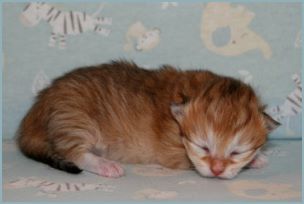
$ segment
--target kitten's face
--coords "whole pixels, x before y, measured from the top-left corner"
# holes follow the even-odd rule
[[[190,159],[199,173],[204,176],[209,177],[216,177],[229,179],[235,177],[241,169],[251,162],[261,147],[265,142],[268,131],[267,128],[267,120],[265,114],[261,110],[260,105],[252,89],[240,83],[232,82],[229,81],[224,84],[218,85],[214,85],[203,95],[185,105],[173,106],[172,111],[180,125],[182,131],[184,135],[183,142]]]

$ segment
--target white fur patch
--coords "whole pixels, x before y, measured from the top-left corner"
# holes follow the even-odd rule
[[[202,161],[200,158],[206,155],[206,152],[201,148],[197,145],[192,143],[186,139],[183,139],[183,141],[187,150],[187,153],[190,159],[194,165],[197,171],[202,175],[206,177],[213,177],[213,175],[208,164]]]
[[[229,157],[232,152],[235,151],[240,153],[244,153],[250,151],[252,147],[252,145],[247,143],[245,144],[241,144],[239,143],[241,138],[242,138],[244,134],[244,130],[240,130],[240,131],[236,133],[236,134],[228,146],[225,151],[225,157]],[[244,157],[246,156],[244,155],[243,155]],[[248,154],[247,155],[248,157]]]
[[[215,134],[212,130],[212,129],[209,128],[207,131],[208,145],[208,146],[210,150],[211,155],[215,155],[217,151],[217,146]]]

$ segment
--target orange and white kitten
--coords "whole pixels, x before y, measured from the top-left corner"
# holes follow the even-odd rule
[[[118,162],[129,163],[155,163],[172,169],[184,169],[195,168],[201,175],[209,177],[232,178],[245,166],[262,167],[267,160],[259,152],[265,142],[268,133],[279,124],[263,112],[263,106],[251,87],[233,78],[217,75],[209,71],[198,70],[192,71],[181,71],[169,66],[164,66],[157,70],[146,70],[139,67],[135,63],[124,61],[114,61],[110,63],[77,69],[57,79],[47,88],[40,92],[34,104],[21,123],[18,134],[18,144],[22,152],[27,156],[38,161],[43,162],[55,168],[72,173],[79,173],[84,170],[106,177],[118,177],[123,175],[124,171]]]

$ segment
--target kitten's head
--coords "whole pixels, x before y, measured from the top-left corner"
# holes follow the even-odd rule
[[[263,112],[263,107],[260,103],[252,88],[245,84],[237,80],[228,77],[215,81],[207,85],[198,97],[184,104],[175,104],[170,107],[173,115],[178,122],[184,137],[183,142],[189,157],[200,174],[209,177],[232,178],[237,175],[240,170],[250,162],[251,162],[266,140],[267,134],[279,124]]]

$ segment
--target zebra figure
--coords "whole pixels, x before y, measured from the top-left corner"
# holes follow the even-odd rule
[[[301,113],[302,109],[302,90],[301,79],[299,75],[295,73],[292,77],[292,79],[295,83],[295,88],[286,98],[286,99],[283,104],[270,108],[269,112],[272,114],[274,119],[280,122],[285,118],[286,118],[286,122],[287,130],[288,135],[292,135],[294,134],[292,130],[290,128],[290,117],[295,116],[300,113]]]
[[[84,12],[72,11],[62,11],[58,9],[51,5],[44,3],[33,2],[28,4],[24,7],[23,11],[20,17],[22,24],[29,27],[34,27],[42,20],[46,21],[51,25],[52,31],[49,41],[49,46],[54,47],[58,41],[59,48],[63,49],[66,48],[66,39],[67,35],[75,35],[80,34],[87,31],[93,31],[104,36],[108,36],[111,30],[100,27],[103,25],[112,25],[112,18],[98,17],[97,16],[102,8],[102,5],[93,15],[89,15]]]

